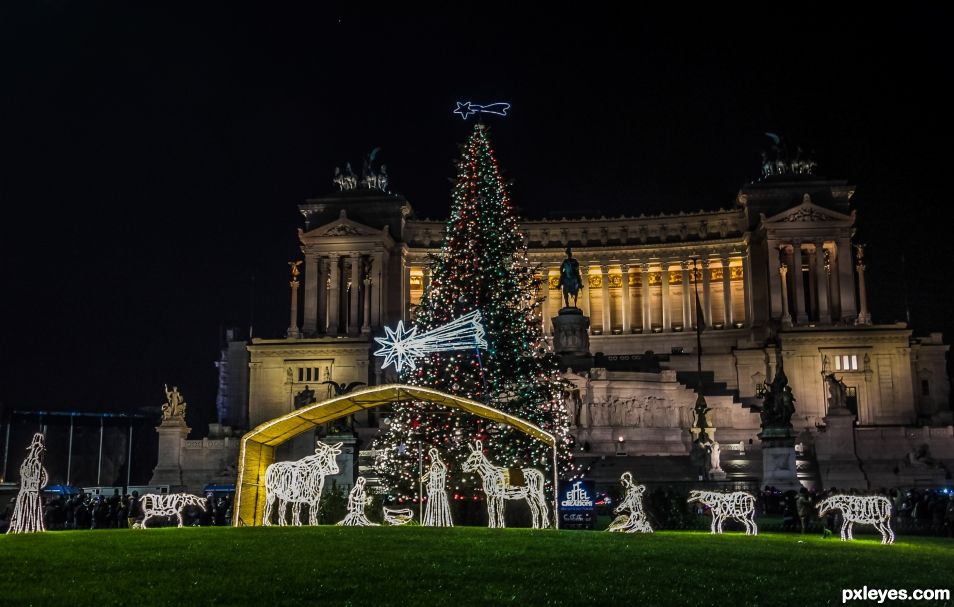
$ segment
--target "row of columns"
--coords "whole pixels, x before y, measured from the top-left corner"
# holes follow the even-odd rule
[[[380,327],[386,289],[386,273],[382,272],[385,261],[384,252],[376,252],[367,257],[359,252],[307,255],[305,262],[304,314],[302,331],[306,336],[319,335],[337,336],[343,328],[347,335],[369,334],[373,328]],[[297,337],[297,280],[292,280],[291,324],[288,333],[289,337]],[[342,327],[342,320],[346,320],[346,326]],[[351,271],[346,274],[348,265]]]
[[[803,241],[795,239],[788,242],[769,242],[769,265],[779,270],[770,276],[773,317],[779,318],[783,326],[802,325],[813,323],[829,324],[836,320],[854,319],[860,324],[870,324],[864,282],[864,266],[860,257],[858,264],[859,288],[861,311],[856,308],[850,239],[846,238],[835,241]],[[808,275],[807,286],[805,278],[806,271]]]
[[[631,269],[638,266],[640,270],[641,314],[640,325],[644,332],[650,332],[652,325],[653,300],[650,296],[649,273],[651,262],[620,263],[622,273],[621,296],[622,303],[619,318],[623,334],[631,333],[633,327],[631,290],[629,282]],[[681,324],[688,329],[692,324],[692,299],[689,287],[692,262],[687,260],[670,260],[652,263],[662,266],[663,278],[660,285],[661,331],[671,331],[673,324],[669,276],[670,267],[674,265],[681,267],[683,288],[681,306]],[[598,267],[601,276],[602,322],[602,334],[611,334],[613,316],[609,285],[609,263],[600,263]],[[723,324],[729,328],[738,320],[734,317],[729,264],[732,256],[724,255],[718,259],[724,269],[722,278],[723,298]],[[700,264],[702,271],[702,287],[699,295],[708,326],[712,326],[711,276],[710,259],[702,259]],[[546,266],[543,270],[543,288],[542,321],[545,334],[550,334],[550,319],[554,311],[549,309],[549,277],[552,269]],[[585,271],[583,291],[580,295],[578,305],[585,315],[590,315],[590,290],[588,282],[589,271]],[[749,288],[748,258],[742,254],[743,272],[744,309],[748,315],[750,297]]]

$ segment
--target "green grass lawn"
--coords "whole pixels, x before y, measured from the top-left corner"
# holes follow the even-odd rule
[[[34,535],[0,536],[0,604],[87,605],[353,605],[562,605],[599,604],[607,607],[649,605],[776,605],[786,607],[841,604],[841,588],[954,588],[954,540],[900,537],[894,546],[883,546],[869,537],[849,543],[812,536],[769,534],[749,537],[735,533],[718,536],[694,532],[662,532],[651,535],[626,535],[597,532],[467,528],[442,529],[413,527],[344,528],[323,526],[294,528],[202,528],[52,532]]]

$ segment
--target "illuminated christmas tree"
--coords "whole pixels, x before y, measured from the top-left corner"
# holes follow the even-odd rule
[[[416,312],[415,325],[419,333],[436,328],[477,309],[482,314],[488,349],[433,353],[418,359],[416,369],[404,369],[401,378],[405,383],[431,387],[479,401],[532,422],[555,435],[559,443],[562,472],[566,474],[570,465],[568,422],[557,361],[547,348],[536,312],[538,283],[529,262],[524,241],[484,126],[478,123],[463,150],[452,195],[452,207],[440,253],[432,261],[432,278]],[[553,470],[551,448],[511,427],[432,404],[410,403],[398,406],[374,446],[382,455],[377,464],[393,498],[417,500],[419,449],[424,449],[424,466],[428,466],[427,448],[436,447],[449,468],[447,485],[451,493],[471,494],[479,482],[459,469],[475,440],[480,440],[495,465]]]

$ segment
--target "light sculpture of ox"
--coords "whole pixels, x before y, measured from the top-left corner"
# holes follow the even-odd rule
[[[309,507],[309,525],[318,525],[318,507],[322,493],[325,476],[336,474],[340,471],[335,458],[340,452],[341,442],[333,445],[318,443],[314,454],[296,461],[271,463],[265,470],[266,505],[263,517],[263,525],[270,526],[275,503],[278,502],[278,525],[283,526],[288,524],[285,519],[287,504],[292,503],[291,524],[301,526],[301,506],[306,503]]]
[[[196,506],[205,511],[207,502],[205,498],[185,493],[177,493],[175,494],[147,494],[143,495],[140,502],[144,517],[141,523],[141,528],[147,528],[147,521],[151,518],[163,516],[176,516],[178,522],[177,527],[183,527],[182,511],[188,506]]]

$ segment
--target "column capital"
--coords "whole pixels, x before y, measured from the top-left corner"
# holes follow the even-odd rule
[[[600,270],[603,275],[608,274],[609,270],[609,266],[608,264],[604,262],[600,262],[599,265]]]
[[[786,263],[782,262],[779,267],[779,272],[782,276],[786,275],[788,271],[788,267]]]

